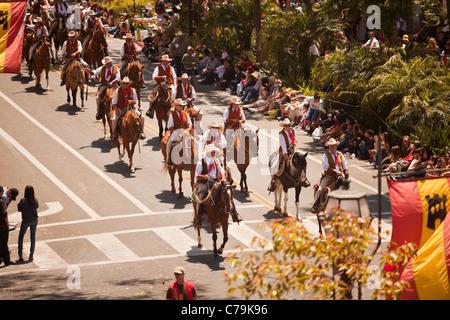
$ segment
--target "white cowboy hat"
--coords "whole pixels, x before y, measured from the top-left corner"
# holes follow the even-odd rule
[[[74,31],[70,31],[68,34],[69,37],[73,37],[77,35],[76,34]]]
[[[177,99],[175,99],[172,103],[171,105],[174,106],[185,106],[187,104],[186,101],[183,100],[179,98]]]
[[[324,144],[327,146],[333,145],[337,145],[337,141],[333,138],[331,138]]]
[[[96,12],[94,10],[90,10],[89,13],[90,16],[92,16],[96,15]]]
[[[171,61],[173,60],[169,58],[169,55],[165,54],[163,56],[162,54],[161,61]]]
[[[204,153],[202,154],[206,155],[211,153],[212,152],[220,153],[218,152],[222,151],[218,148],[214,146],[216,145],[212,144],[208,144],[205,146]]]
[[[236,97],[235,97],[229,101],[228,104],[231,105],[236,104],[240,105],[241,103],[241,102],[240,98]]]
[[[109,63],[112,63],[112,61],[110,57],[108,56],[107,56],[102,60],[102,64],[105,65]]]
[[[42,23],[43,22],[41,17],[36,17],[38,18],[34,19],[34,22],[37,23]]]
[[[191,78],[191,76],[189,76],[185,73],[182,73],[184,74],[180,77],[177,78],[180,80],[185,79],[190,80]]]
[[[206,127],[209,129],[213,128],[217,128],[219,129],[224,128],[220,125],[215,121],[214,121],[209,125]]]
[[[177,34],[177,36],[183,36],[184,35],[182,31],[179,31]]]
[[[131,82],[129,78],[127,77],[125,77],[121,80],[119,81],[122,83],[130,83]]]
[[[123,35],[123,39],[133,39],[134,38],[132,34],[131,33],[127,33],[124,37]]]
[[[284,118],[284,120],[279,122],[279,126],[282,127],[286,126],[284,125],[290,125],[288,126],[292,125],[292,123],[288,118]]]
[[[262,79],[262,74],[260,72],[256,71],[252,73],[251,76],[252,76],[259,80]]]

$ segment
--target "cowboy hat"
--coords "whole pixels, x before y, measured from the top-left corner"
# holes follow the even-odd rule
[[[169,55],[165,54],[163,56],[162,54],[161,61],[169,61],[169,62],[173,60],[169,58]]]
[[[337,141],[333,138],[331,138],[324,144],[327,146],[333,145],[337,145]]]
[[[217,128],[219,129],[224,128],[220,125],[215,121],[214,121],[209,125],[206,127],[209,129],[213,128]]]
[[[175,99],[172,103],[171,105],[174,106],[184,106],[186,105],[186,101],[183,100],[179,98],[177,99]]]
[[[184,74],[180,77],[177,78],[180,80],[185,79],[190,80],[191,78],[191,76],[189,76],[185,73],[182,73]]]
[[[73,37],[77,34],[73,31],[70,31],[68,34],[69,37]]]
[[[123,35],[123,39],[133,39],[134,38],[131,33],[127,33],[124,37]]]
[[[279,122],[279,126],[282,127],[286,126],[284,125],[290,125],[288,126],[292,125],[293,122],[290,121],[289,118],[284,118],[284,120]]]
[[[214,152],[219,153],[221,150],[218,148],[214,146],[216,145],[212,144],[207,144],[205,147],[204,151],[204,155],[210,154],[210,153]]]
[[[184,35],[182,31],[179,31],[177,34],[177,36],[183,36]]]
[[[37,23],[42,23],[43,22],[41,17],[36,17],[38,18],[34,19],[34,22]]]
[[[251,73],[251,77],[252,76],[259,80],[262,79],[262,74],[258,71],[254,71],[256,72]]]
[[[238,104],[238,105],[242,103],[241,102],[240,98],[236,97],[235,97],[228,102],[229,105]]]
[[[89,15],[92,16],[96,15],[96,12],[94,10],[90,10]]]
[[[131,82],[129,78],[127,77],[125,77],[121,80],[119,81],[122,83],[130,83]]]
[[[102,64],[105,65],[109,63],[112,63],[112,61],[110,57],[108,56],[107,56],[102,60]]]

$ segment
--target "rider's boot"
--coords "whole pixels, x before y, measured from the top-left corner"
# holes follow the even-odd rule
[[[270,184],[267,189],[270,192],[274,192],[276,188],[275,184],[276,180],[276,176],[274,175],[272,175],[272,178]]]
[[[239,225],[239,221],[240,222],[243,220],[241,216],[236,212],[232,212],[234,213],[231,213],[232,219],[233,222],[237,222]]]
[[[152,119],[153,119],[154,115],[154,110],[153,106],[150,106],[149,110],[146,112],[146,115]]]

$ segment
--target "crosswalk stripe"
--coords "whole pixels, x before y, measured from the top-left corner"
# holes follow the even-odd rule
[[[261,234],[255,231],[246,225],[241,223],[238,225],[235,223],[229,225],[228,231],[229,235],[230,235],[237,239],[245,245],[250,248],[253,248],[252,243],[254,237],[264,238]],[[269,245],[265,247],[265,249],[270,250],[272,247],[272,245]]]
[[[139,257],[112,234],[96,234],[87,236],[87,239],[112,261],[134,261],[139,260]]]
[[[68,265],[53,249],[44,242],[37,242],[36,244],[33,262],[41,269],[58,268],[66,268]]]
[[[179,252],[183,254],[189,253],[189,255],[201,254],[202,249],[197,247],[197,243],[190,237],[185,233],[177,227],[163,227],[159,228],[156,228],[152,230],[161,238],[169,244]]]

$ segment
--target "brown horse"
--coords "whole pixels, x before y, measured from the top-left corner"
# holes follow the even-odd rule
[[[138,99],[138,106],[140,109],[141,105],[141,87],[143,83],[141,80],[142,78],[143,68],[144,68],[139,62],[134,60],[129,63],[127,68],[126,75],[130,78],[131,82],[130,86],[135,89]]]
[[[43,41],[39,48],[35,52],[33,56],[33,61],[32,66],[36,79],[36,87],[42,86],[40,84],[42,71],[46,71],[47,91],[49,88],[49,73],[51,58],[51,42]]]
[[[85,72],[83,66],[79,61],[73,60],[71,63],[69,60],[70,65],[68,66],[66,76],[66,80],[67,102],[70,103],[71,101],[69,91],[70,90],[72,91],[73,107],[76,107],[76,95],[79,88],[80,90],[81,106],[84,107],[84,86],[86,82],[85,76]]]
[[[104,56],[104,37],[101,29],[96,29],[93,33],[92,37],[88,45],[87,52],[84,54],[86,61],[93,70],[103,65],[102,60]]]
[[[195,172],[198,160],[199,160],[197,150],[199,150],[198,145],[194,138],[188,130],[179,129],[173,132],[177,140],[172,146],[172,160],[174,164],[171,169],[166,166],[167,158],[167,144],[170,133],[168,131],[161,141],[161,149],[165,162],[163,169],[164,173],[168,171],[171,178],[171,192],[175,193],[175,173],[178,173],[179,188],[179,192],[178,196],[179,198],[183,197],[182,185],[183,179],[182,173],[185,168],[189,169],[191,182],[190,182],[192,191],[194,188]]]
[[[195,209],[195,202],[203,203],[210,225],[212,233],[214,258],[218,258],[218,255],[223,253],[224,247],[228,239],[228,222],[230,214],[235,211],[235,208],[233,198],[234,189],[237,185],[223,181],[213,184],[208,180],[208,184],[212,186],[203,200],[199,200],[198,195],[194,193],[194,226],[198,234],[198,248],[202,247],[200,232],[202,224],[203,217],[198,216],[197,212]],[[222,226],[223,236],[223,242],[217,251],[217,233],[216,229],[219,224]]]
[[[136,114],[133,107],[128,107],[128,111],[126,113],[123,117],[120,127],[117,141],[117,145],[119,156],[119,164],[124,164],[123,159],[126,150],[129,160],[129,168],[131,173],[134,173],[135,171],[133,164],[133,156],[135,147],[138,141],[139,137],[142,132],[141,124],[140,120],[140,116]],[[122,145],[122,153],[120,149]],[[111,116],[112,116],[114,111],[112,111]]]
[[[105,94],[104,99],[100,104],[100,112],[102,116],[102,120],[104,131],[104,139],[106,140],[108,135],[107,134],[106,123],[108,123],[109,129],[109,136],[112,137],[112,131],[110,115],[112,107],[112,100],[115,92],[114,88],[111,87],[107,89]],[[111,142],[111,146],[115,146],[112,141]]]
[[[233,159],[240,173],[240,184],[241,192],[245,192],[245,197],[250,197],[249,193],[248,188],[246,171],[249,165],[252,158],[258,156],[259,146],[259,128],[255,131],[249,130],[243,131],[245,130],[227,130],[227,151],[225,155],[225,159]],[[229,152],[233,149],[233,153],[232,158]],[[231,145],[230,140],[233,144],[233,148],[229,148]]]
[[[55,33],[51,34],[50,36],[53,40],[55,48],[55,59],[58,59],[58,51],[60,47],[61,49],[64,43],[64,42],[68,40],[68,28],[65,19],[61,17],[57,18],[55,18],[58,22],[58,28],[57,28]]]
[[[148,97],[149,103],[149,111],[147,111],[147,116],[152,108],[154,111],[155,109],[158,122],[159,130],[159,137],[161,141],[163,137],[163,120],[165,123],[165,132],[167,132],[168,113],[171,107],[171,94],[169,86],[163,82],[158,82],[150,93]],[[154,116],[149,116],[152,118]]]
[[[25,28],[24,39],[22,54],[22,61],[24,58],[28,66],[30,61],[29,52],[33,43],[33,34],[32,30],[26,29]]]

